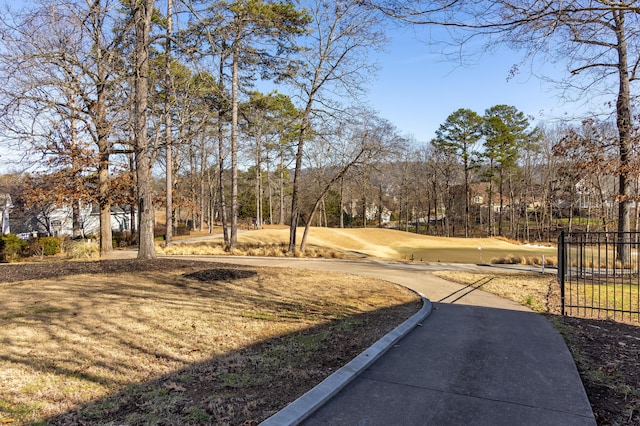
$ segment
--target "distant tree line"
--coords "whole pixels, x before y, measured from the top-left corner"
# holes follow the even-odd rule
[[[469,109],[455,110],[439,128],[434,139],[422,144],[398,136],[393,126],[384,120],[373,124],[369,114],[364,122],[341,123],[339,128],[313,139],[301,175],[300,224],[304,226],[357,227],[385,226],[429,235],[467,237],[500,236],[523,241],[555,241],[559,230],[611,231],[616,229],[618,200],[616,173],[615,131],[611,123],[588,120],[579,125],[531,128],[528,118],[512,106],[498,105],[487,110],[482,116]],[[292,170],[286,166],[295,156],[285,144],[258,146],[248,134],[241,132],[241,141],[248,148],[246,159],[256,162],[238,170],[238,220],[241,227],[260,227],[271,224],[289,225],[292,190]],[[176,151],[177,157],[187,158],[174,171],[174,218],[185,227],[213,232],[213,226],[221,224],[216,164],[201,165],[200,146],[195,144]],[[47,174],[5,175],[0,181],[0,191],[11,192],[18,210],[45,218],[57,206],[72,203],[65,177],[56,171]],[[132,203],[133,175],[120,169],[110,176],[111,203],[126,207]],[[165,179],[157,175],[153,180],[154,210],[161,211],[165,201]],[[83,184],[87,200],[95,200],[96,182],[89,175]],[[638,230],[638,197],[634,197],[632,230]],[[232,190],[228,181],[222,190],[227,198]],[[259,166],[255,159],[259,148],[262,152]],[[636,170],[635,193],[640,179]]]

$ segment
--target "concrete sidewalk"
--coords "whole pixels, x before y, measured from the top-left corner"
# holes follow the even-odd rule
[[[450,304],[434,304],[432,313],[426,320],[393,346],[390,350],[329,401],[303,421],[303,425],[520,425],[596,425],[594,417],[574,363],[562,338],[543,316],[528,312]]]

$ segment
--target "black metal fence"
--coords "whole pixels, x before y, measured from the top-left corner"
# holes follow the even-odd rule
[[[640,233],[596,232],[561,232],[558,239],[558,278],[560,283],[562,310],[562,314],[575,316],[637,322],[640,320],[640,253]]]

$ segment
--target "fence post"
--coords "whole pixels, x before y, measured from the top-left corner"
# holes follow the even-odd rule
[[[565,234],[564,230],[559,233],[558,239],[558,251],[557,255],[558,259],[558,277],[560,289],[561,305],[561,315],[564,316],[565,314],[565,267],[566,257]]]

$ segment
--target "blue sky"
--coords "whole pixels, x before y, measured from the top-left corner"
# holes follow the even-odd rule
[[[531,75],[530,69],[521,72],[512,79],[508,79],[510,69],[521,62],[521,55],[504,48],[475,57],[472,62],[464,66],[447,60],[440,54],[436,53],[437,46],[431,47],[416,38],[429,29],[418,27],[412,30],[394,29],[389,32],[391,42],[386,52],[378,52],[377,58],[381,67],[377,78],[372,80],[368,95],[369,103],[383,117],[394,123],[402,134],[414,136],[417,141],[428,141],[433,138],[439,125],[444,122],[449,114],[460,108],[469,108],[482,115],[485,109],[498,104],[512,105],[524,113],[534,117],[532,124],[547,122],[572,114],[582,107],[562,100],[557,88]],[[544,67],[544,72],[559,75],[562,71],[549,64],[533,64],[537,68]]]

